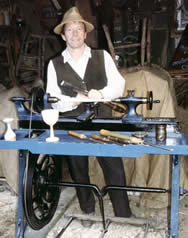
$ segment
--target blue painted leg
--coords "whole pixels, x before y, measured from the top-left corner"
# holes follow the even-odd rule
[[[18,193],[18,202],[17,211],[16,228],[16,238],[20,238],[24,237],[25,224],[24,219],[23,201],[23,178],[25,169],[26,161],[26,155],[27,151],[21,150],[19,152],[19,176]]]
[[[172,158],[172,169],[171,188],[171,204],[170,223],[170,237],[173,238],[178,238],[179,226],[179,205],[180,187],[180,156],[176,155],[173,155]]]

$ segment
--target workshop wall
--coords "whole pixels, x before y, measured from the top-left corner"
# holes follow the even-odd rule
[[[114,8],[115,13],[114,26],[114,45],[118,46],[132,42],[133,43],[140,42],[142,35],[142,27],[144,16],[151,20],[151,62],[162,66],[166,68],[172,54],[168,50],[168,45],[170,38],[170,33],[174,26],[174,22],[173,21],[174,17],[175,1],[171,1],[167,0],[163,1],[131,1],[127,3],[124,7],[120,8]],[[136,65],[140,63],[140,47],[132,47],[134,48],[119,49],[118,52],[124,59],[126,62],[126,67],[132,66]]]
[[[177,44],[178,39],[180,40],[183,29],[186,25],[184,20],[180,20],[177,16],[181,8],[183,9],[181,19],[186,19],[186,4],[182,4],[186,1],[180,0],[123,0],[69,0],[64,1],[62,0],[55,1],[49,0],[12,0],[8,1],[4,0],[0,0],[0,32],[3,31],[0,35],[1,42],[4,34],[4,27],[11,27],[11,41],[9,49],[9,60],[8,67],[4,67],[1,62],[4,61],[4,49],[0,48],[0,65],[2,72],[0,82],[6,81],[8,85],[12,86],[12,81],[18,83],[25,82],[31,84],[38,79],[35,75],[25,72],[30,77],[25,77],[25,74],[21,75],[13,72],[19,72],[18,67],[19,57],[24,43],[29,34],[34,34],[39,35],[45,38],[44,59],[43,68],[44,72],[42,80],[45,82],[45,70],[49,59],[64,49],[65,45],[61,39],[53,33],[54,26],[61,20],[63,15],[66,10],[74,5],[78,7],[85,18],[92,22],[95,26],[95,31],[89,35],[88,44],[94,48],[104,48],[111,52],[102,24],[108,25],[111,40],[114,47],[141,42],[143,18],[151,19],[151,40],[146,39],[147,43],[151,45],[149,52],[150,56],[150,62],[145,58],[144,64],[151,63],[156,64],[168,70],[169,64],[173,58]],[[125,48],[115,49],[116,59],[119,66],[127,68],[141,64],[141,52],[140,47]],[[10,36],[8,35],[5,41],[10,41]]]

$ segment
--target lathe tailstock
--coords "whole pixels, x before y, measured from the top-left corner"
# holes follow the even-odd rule
[[[59,199],[61,186],[78,187],[84,187],[92,189],[98,197],[100,206],[104,231],[106,228],[106,222],[103,202],[103,198],[109,190],[120,190],[163,193],[171,193],[171,205],[169,234],[171,238],[177,238],[179,231],[179,219],[178,215],[179,207],[179,197],[187,191],[180,189],[180,157],[183,155],[188,155],[188,147],[185,136],[180,130],[179,126],[175,118],[144,118],[136,113],[136,107],[140,104],[147,104],[151,110],[153,104],[160,101],[154,100],[151,91],[148,98],[142,98],[134,97],[133,91],[130,91],[128,96],[114,100],[112,101],[120,103],[128,107],[128,113],[119,118],[98,118],[94,110],[97,105],[104,102],[84,102],[86,109],[83,114],[75,118],[66,118],[60,115],[58,122],[55,127],[55,134],[60,140],[56,142],[46,142],[46,139],[49,135],[49,129],[42,120],[41,111],[51,107],[52,103],[56,102],[60,99],[48,96],[42,89],[36,89],[32,98],[16,97],[10,99],[16,104],[19,120],[20,129],[15,129],[16,137],[16,141],[5,141],[2,134],[0,138],[0,149],[14,149],[19,150],[19,182],[18,205],[16,231],[16,238],[25,237],[25,228],[28,224],[33,230],[40,230],[50,222],[57,208]],[[60,159],[56,158],[55,155],[96,156],[125,157],[139,157],[143,154],[166,154],[171,155],[172,170],[171,189],[139,187],[132,187],[126,186],[120,187],[115,185],[111,186],[106,186],[100,189],[96,185],[90,184],[80,184],[61,181],[59,166]],[[112,138],[100,134],[101,129],[109,130],[113,133],[109,134]],[[109,140],[97,142],[98,136],[103,136]],[[33,107],[28,109],[25,105],[28,101]],[[163,125],[162,130],[159,130],[160,125]],[[69,130],[73,131],[72,135]],[[83,139],[80,135],[84,135]],[[116,133],[121,136],[116,136]]]

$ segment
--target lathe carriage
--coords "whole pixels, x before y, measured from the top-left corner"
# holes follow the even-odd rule
[[[1,149],[15,149],[19,150],[19,182],[18,205],[16,225],[16,237],[24,237],[25,228],[28,224],[33,230],[40,230],[50,222],[57,208],[60,195],[60,186],[79,187],[84,187],[92,189],[98,197],[104,230],[106,229],[106,223],[103,202],[103,198],[111,189],[116,190],[121,190],[147,192],[171,193],[171,205],[169,235],[173,238],[178,238],[178,228],[179,196],[187,192],[183,189],[180,189],[180,159],[181,155],[188,155],[188,148],[184,134],[180,132],[180,128],[175,118],[144,118],[136,113],[137,106],[141,104],[147,104],[151,110],[153,103],[159,103],[159,101],[153,100],[152,91],[147,98],[135,97],[133,91],[130,91],[128,96],[114,100],[115,103],[121,103],[129,109],[126,114],[119,118],[98,118],[96,115],[96,107],[102,102],[85,102],[85,112],[76,118],[66,118],[60,115],[58,121],[55,126],[55,135],[59,137],[59,142],[45,142],[50,132],[48,126],[42,121],[41,111],[50,108],[52,103],[57,102],[58,99],[50,96],[44,93],[43,89],[39,88],[34,91],[32,98],[16,97],[10,99],[16,104],[19,120],[19,129],[15,129],[16,137],[16,141],[4,141],[4,135],[1,135],[0,146]],[[59,160],[56,155],[94,156],[127,157],[135,158],[144,154],[167,154],[172,155],[172,166],[171,189],[157,188],[131,187],[126,186],[122,187],[114,185],[104,187],[100,190],[97,185],[91,184],[81,184],[61,181]],[[109,134],[105,137],[108,141],[94,139],[93,134],[100,136],[101,129]],[[70,131],[86,136],[83,140],[80,136],[73,136]],[[121,111],[122,109],[116,104],[115,109]],[[29,110],[25,105],[28,101],[30,105]],[[110,102],[108,106],[113,107],[114,105]],[[138,138],[139,143],[134,138]]]

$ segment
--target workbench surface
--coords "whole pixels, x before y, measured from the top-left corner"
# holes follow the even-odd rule
[[[0,149],[5,149],[28,150],[34,154],[51,154],[74,155],[100,156],[123,157],[138,157],[144,154],[163,154],[184,155],[188,155],[188,146],[186,143],[186,139],[184,134],[178,133],[168,133],[168,135],[165,142],[157,142],[155,138],[155,133],[150,133],[144,138],[144,142],[165,147],[172,149],[171,151],[166,150],[161,148],[157,148],[153,146],[138,144],[119,145],[111,143],[105,143],[103,144],[94,142],[87,139],[82,139],[69,135],[66,130],[54,130],[55,135],[61,139],[57,142],[46,142],[46,139],[49,135],[49,130],[38,130],[18,129],[13,131],[16,133],[16,141],[5,141],[3,133],[0,137]],[[74,132],[82,133],[87,136],[90,137],[91,134],[96,134],[100,135],[98,131],[76,131]],[[131,132],[116,132],[127,135],[132,136]]]

